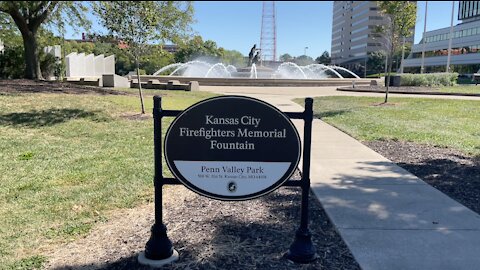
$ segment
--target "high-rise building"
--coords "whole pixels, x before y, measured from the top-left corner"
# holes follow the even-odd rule
[[[332,38],[331,49],[331,54],[332,64],[339,65],[354,70],[360,67],[364,68],[369,53],[381,50],[386,51],[385,43],[381,35],[375,32],[376,27],[386,23],[385,17],[380,14],[377,6],[376,1],[334,1],[333,8]],[[414,39],[412,34],[412,37],[408,37],[406,41],[412,43]]]
[[[419,73],[422,63],[422,51],[424,51],[424,58],[423,63],[425,72],[444,72],[447,70],[448,52],[450,37],[450,32],[452,32],[450,67],[454,67],[452,71],[456,71],[460,73],[472,73],[477,72],[480,68],[480,1],[459,1],[458,8],[458,18],[462,22],[452,27],[447,27],[426,32],[419,43],[412,46],[412,50],[408,58],[404,60],[404,72],[410,72]],[[450,23],[450,17],[444,19]]]

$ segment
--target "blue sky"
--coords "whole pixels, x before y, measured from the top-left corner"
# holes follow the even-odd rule
[[[277,43],[277,56],[286,53],[296,56],[304,54],[305,48],[308,55],[314,58],[322,54],[325,50],[330,52],[333,1],[277,1],[276,5]],[[193,30],[206,40],[210,39],[215,41],[220,46],[232,50],[237,50],[246,55],[255,42],[259,47],[262,10],[262,1],[198,1],[194,2],[196,22],[192,26]],[[427,31],[450,26],[451,9],[452,1],[428,1]],[[425,1],[417,1],[417,20],[415,36],[415,42],[418,43],[421,38],[423,32],[425,5]],[[81,38],[81,34],[68,30],[66,38]],[[458,1],[455,1],[455,9],[454,24],[458,23],[457,18]],[[94,28],[99,28],[98,24],[94,23]],[[94,21],[92,15],[88,16]]]

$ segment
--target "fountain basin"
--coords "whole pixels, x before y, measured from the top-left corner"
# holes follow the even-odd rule
[[[191,81],[198,81],[199,85],[218,86],[257,86],[280,87],[302,87],[337,86],[351,86],[353,81],[356,85],[369,85],[372,80],[370,79],[344,78],[343,79],[337,78],[313,79],[284,79],[262,78],[260,76],[256,79],[252,78],[235,77],[227,78],[215,78],[195,77],[173,76],[145,75],[140,75],[140,80],[142,84],[147,84],[149,80],[157,80],[162,83],[165,83],[171,80],[177,80],[181,83],[187,84]],[[133,75],[130,79],[137,80],[137,76]]]

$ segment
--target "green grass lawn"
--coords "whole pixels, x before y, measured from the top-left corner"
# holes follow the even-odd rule
[[[0,95],[0,269],[30,269],[40,266],[47,258],[42,257],[42,251],[53,245],[70,241],[88,233],[95,223],[107,221],[109,210],[132,207],[151,200],[153,196],[153,119],[141,120],[129,120],[121,115],[139,113],[139,98],[135,96],[44,94],[23,94],[19,95]],[[196,102],[213,95],[201,92],[164,91],[163,109],[183,109]],[[151,114],[153,101],[148,95],[145,99],[147,114]],[[164,131],[173,118],[166,118]]]
[[[461,85],[440,87],[439,90],[440,92],[453,93],[469,93],[480,94],[480,85],[471,84],[469,85]]]
[[[466,154],[480,156],[480,101],[409,98],[390,98],[389,102],[395,106],[375,106],[383,101],[383,98],[358,97],[319,97],[314,99],[314,110],[315,116],[339,128],[357,139],[366,141],[387,139],[407,141],[453,148],[461,151]],[[301,104],[302,100],[296,100]]]

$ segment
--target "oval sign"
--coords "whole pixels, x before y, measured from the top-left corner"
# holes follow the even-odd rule
[[[245,200],[255,198],[266,194],[276,189],[289,179],[299,164],[301,143],[298,133],[290,119],[282,112],[268,103],[253,98],[237,96],[222,96],[208,99],[195,104],[183,111],[173,122],[167,131],[165,139],[165,156],[168,166],[176,178],[190,189],[200,194],[214,199],[225,200]]]

